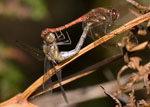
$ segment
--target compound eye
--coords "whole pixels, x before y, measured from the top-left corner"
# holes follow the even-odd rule
[[[43,38],[47,38],[45,37],[47,36],[49,32],[48,29],[44,29],[46,30],[42,31],[41,37]]]
[[[114,21],[119,18],[119,13],[116,9],[112,9],[111,12],[112,20]]]
[[[49,33],[46,37],[46,41],[49,43],[51,43],[55,41],[56,39],[54,34],[53,33]]]

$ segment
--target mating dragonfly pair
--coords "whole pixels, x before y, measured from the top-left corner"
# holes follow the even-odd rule
[[[118,19],[119,15],[118,11],[115,9],[97,8],[92,10],[91,11],[75,20],[63,26],[56,28],[48,28],[42,32],[41,37],[43,38],[44,42],[43,47],[43,51],[45,55],[44,68],[45,69],[44,72],[46,73],[48,69],[45,68],[47,68],[47,64],[50,60],[53,66],[53,67],[59,63],[73,56],[78,53],[82,46],[90,30],[92,32],[94,28],[99,28],[97,27],[103,26],[104,33],[106,31],[107,27],[112,26],[115,20]],[[65,40],[66,38],[64,34],[61,31],[81,22],[85,24],[85,25],[84,29],[79,41],[76,46],[75,49],[68,51],[59,51],[58,45],[64,45],[71,44],[71,40],[67,32],[68,40]],[[63,96],[66,102],[68,102],[64,89],[61,84],[62,78],[61,76],[62,72],[63,71],[59,70],[56,73],[56,75],[58,79]],[[98,33],[95,33],[95,35],[91,34],[96,37]],[[61,32],[59,36],[57,32]]]

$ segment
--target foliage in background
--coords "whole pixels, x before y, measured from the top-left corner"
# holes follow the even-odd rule
[[[4,17],[19,19],[29,19],[27,18],[34,20],[40,20],[46,18],[48,14],[47,15],[48,11],[44,2],[44,0],[10,0],[12,1],[8,0],[1,0],[0,3],[0,15]]]
[[[30,17],[35,20],[39,20],[45,18],[47,15],[48,11],[44,2],[44,0],[22,0],[23,2],[24,3],[29,6],[31,7],[29,7],[30,9]]]
[[[7,46],[4,46],[6,45],[0,42],[0,54],[1,52],[0,57],[0,99],[1,101],[5,99],[5,100],[11,96],[13,96],[13,95],[18,93],[22,91],[21,85],[23,82],[24,78],[23,74],[15,64],[7,59],[8,58],[4,58],[5,56],[3,55],[6,55],[1,53],[5,53],[5,50],[7,50]]]

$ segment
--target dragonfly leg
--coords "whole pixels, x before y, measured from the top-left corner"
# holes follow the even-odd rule
[[[63,31],[59,31],[60,33],[59,35],[56,31],[55,34],[57,38],[57,40],[59,40],[60,41],[65,39],[65,37],[63,33],[61,32]]]
[[[69,39],[64,41],[58,42],[57,41],[57,45],[70,45],[72,42],[68,33],[67,31],[66,33],[68,38]]]

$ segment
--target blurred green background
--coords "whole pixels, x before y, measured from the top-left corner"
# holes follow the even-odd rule
[[[3,101],[23,91],[37,79],[43,74],[43,61],[38,61],[27,52],[22,49],[17,46],[16,40],[26,44],[29,46],[42,50],[42,39],[40,36],[42,30],[49,27],[57,27],[65,24],[77,18],[86,13],[90,10],[97,7],[112,7],[118,9],[121,17],[117,23],[117,27],[135,17],[133,15],[129,16],[127,8],[130,7],[124,0],[0,0],[0,101]],[[64,68],[63,76],[71,75],[71,74],[89,66],[97,62],[113,55],[121,51],[119,49],[111,48],[105,48],[100,46],[87,53],[71,63]],[[98,84],[102,83],[107,81],[107,80],[102,72],[104,68],[102,68],[99,72],[93,73],[93,74],[78,80],[64,86],[65,90],[68,90],[91,85]],[[78,24],[68,29],[67,30],[72,40],[72,45],[68,46],[64,46],[59,49],[64,50],[69,50],[74,48],[82,32],[82,24]],[[93,100],[87,103],[88,102],[83,103],[80,105],[88,107],[87,105],[91,106],[90,103],[95,105],[92,107],[98,107],[102,104],[108,104],[104,107],[110,107],[112,104],[109,105],[108,100],[101,99],[97,100]],[[117,67],[115,61],[114,64],[111,64],[110,69],[116,74],[120,68],[121,64],[120,65],[119,61]],[[84,46],[85,46],[93,41],[89,38],[87,38]],[[150,0],[143,0],[148,2]]]

